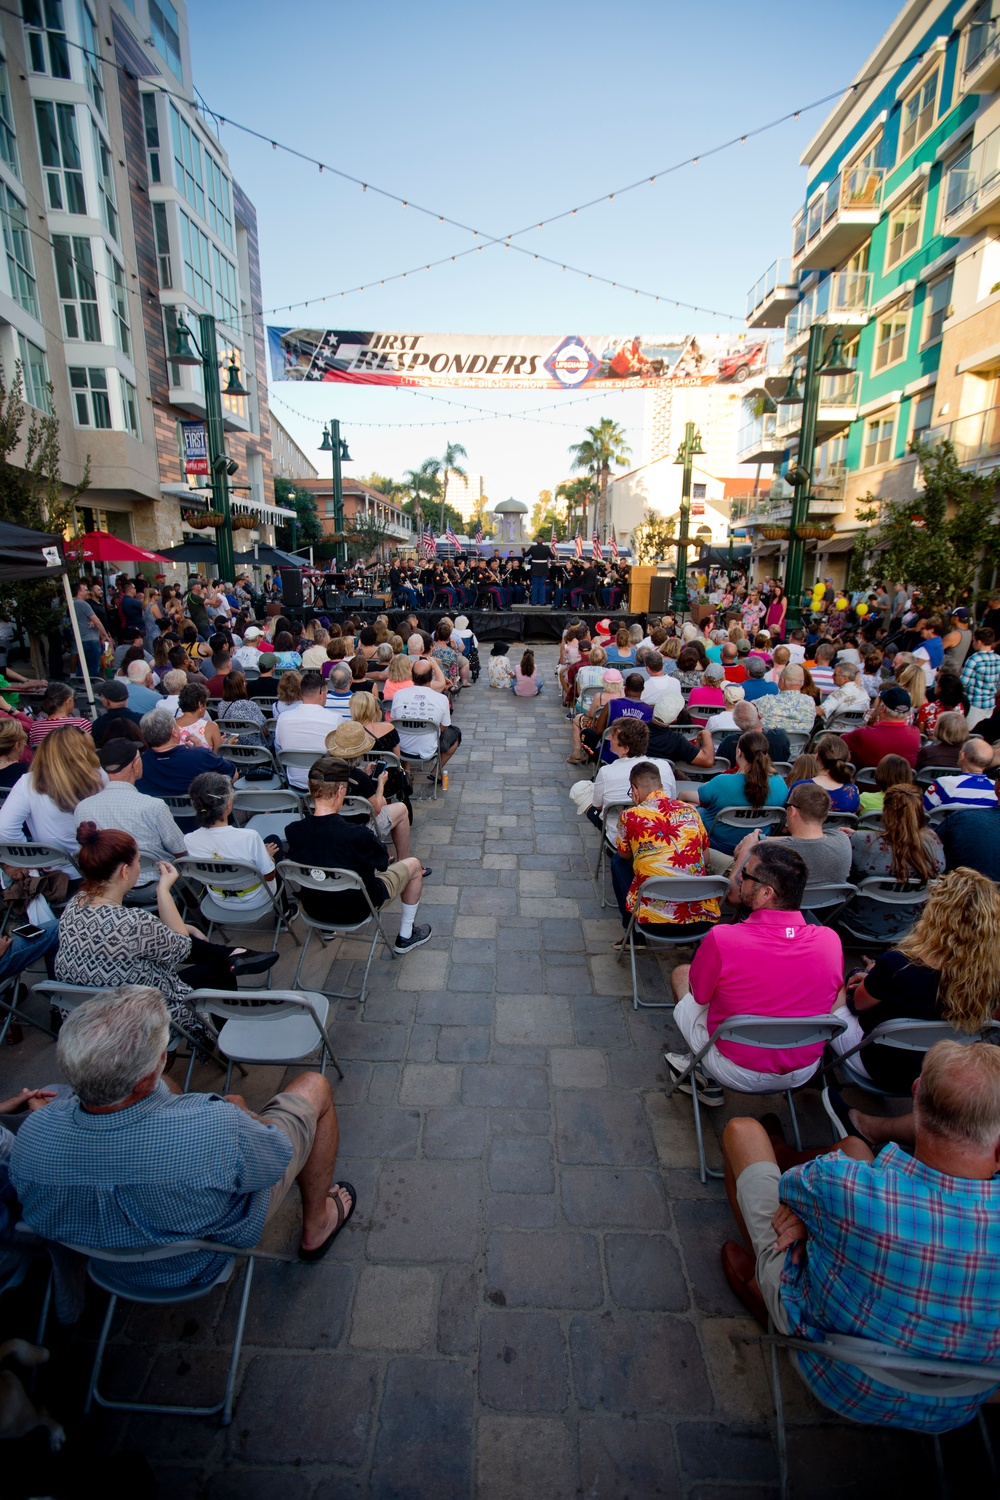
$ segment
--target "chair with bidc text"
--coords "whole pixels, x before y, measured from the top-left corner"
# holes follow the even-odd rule
[[[360,988],[356,993],[325,989],[320,992],[327,997],[364,1002],[371,965],[380,939],[394,962],[398,958],[383,926],[379,909],[374,906],[361,877],[351,870],[303,865],[291,860],[282,860],[278,866],[278,872],[290,893],[297,898],[299,909],[298,918],[307,929],[291,988],[297,990],[301,973],[314,931],[319,934],[323,944],[333,940],[344,940],[361,934],[368,938],[371,923],[370,940]],[[302,892],[316,892],[328,897],[349,894],[363,897],[369,913],[357,921],[342,921],[312,917],[306,912]]]

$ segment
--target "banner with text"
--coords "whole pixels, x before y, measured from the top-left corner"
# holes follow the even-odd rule
[[[268,331],[273,380],[413,387],[460,387],[484,389],[623,389],[664,386],[699,386],[720,382],[741,383],[768,365],[768,341],[729,334],[643,335],[471,335],[270,327]]]

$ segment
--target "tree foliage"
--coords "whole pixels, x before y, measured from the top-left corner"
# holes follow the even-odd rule
[[[644,521],[633,530],[631,541],[632,552],[636,562],[640,564],[650,563],[660,559],[673,543],[676,526],[676,517],[665,518],[648,509],[644,513]]]
[[[384,543],[399,546],[399,539],[386,524],[373,515],[366,515],[362,512],[344,522],[348,556],[350,561],[367,560],[379,554]]]
[[[604,418],[595,425],[585,428],[586,437],[580,442],[569,447],[573,468],[584,469],[595,479],[598,498],[595,513],[595,529],[603,526],[607,519],[607,494],[611,465],[624,466],[631,456],[631,449],[627,443],[624,430],[612,420]]]
[[[280,478],[274,478],[275,505],[295,510],[298,519],[295,527],[290,520],[276,527],[276,545],[283,550],[294,550],[322,542],[325,534],[318,513],[315,496],[310,492],[296,486],[295,482]]]
[[[574,522],[579,520],[582,532],[587,530],[588,510],[595,500],[598,492],[597,484],[592,476],[586,475],[575,479],[561,482],[556,489],[556,497],[567,501],[567,535],[575,534]]]
[[[90,484],[89,456],[81,480],[76,486],[65,490],[60,472],[59,418],[28,407],[24,401],[21,365],[17,361],[13,381],[8,385],[0,366],[0,520],[46,533],[69,534],[72,530],[76,503]],[[54,581],[43,579],[22,584],[6,583],[0,585],[0,615],[32,634],[44,634],[53,624],[52,602],[58,587]],[[20,442],[24,444],[23,463],[13,463],[12,457]]]
[[[914,445],[923,475],[924,489],[902,500],[881,500],[869,494],[857,514],[864,527],[856,540],[850,580],[852,589],[871,585],[876,558],[879,577],[898,579],[919,589],[924,603],[948,604],[974,585],[983,563],[990,571],[1000,559],[1000,530],[997,523],[1000,468],[978,475],[959,466],[953,445],[946,441],[936,446]]]

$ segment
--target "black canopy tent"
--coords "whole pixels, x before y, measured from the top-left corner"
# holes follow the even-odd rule
[[[88,671],[68,577],[62,537],[56,534],[46,534],[5,522],[0,522],[0,582],[28,582],[46,577],[61,577],[72,631],[89,702],[94,710],[93,689]]]

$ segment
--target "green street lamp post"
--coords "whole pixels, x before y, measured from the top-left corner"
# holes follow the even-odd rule
[[[340,571],[346,566],[347,556],[347,548],[344,536],[344,518],[342,476],[342,462],[352,462],[346,441],[340,438],[340,420],[334,419],[323,428],[323,438],[319,451],[332,453],[333,492],[334,504],[334,522],[335,530],[342,539],[335,543],[335,557]]]
[[[810,330],[803,389],[800,397],[792,374],[788,389],[778,404],[790,405],[802,402],[802,414],[796,463],[785,475],[794,488],[791,512],[785,579],[787,602],[787,628],[791,630],[801,625],[802,611],[801,604],[806,543],[797,532],[806,524],[813,495],[813,466],[816,442],[821,377],[853,374],[853,367],[847,364],[843,355],[843,341],[840,333],[835,333],[828,347],[824,347],[824,328],[816,323]]]
[[[214,508],[223,518],[222,525],[215,530],[218,577],[233,582],[236,574],[231,518],[229,480],[238,470],[239,465],[229,458],[225,450],[222,399],[215,317],[210,314],[200,314],[199,319],[199,339],[195,338],[182,316],[176,323],[174,350],[168,352],[168,359],[175,364],[192,366],[201,365],[203,375],[207,445]],[[234,358],[228,360],[226,395],[244,396],[248,394],[240,381],[239,368]]]
[[[687,550],[690,539],[689,533],[690,505],[693,457],[704,452],[701,442],[700,434],[696,432],[694,423],[689,421],[685,427],[685,437],[679,448],[675,463],[683,465],[680,516],[680,530],[677,542],[677,574],[671,602],[675,616],[681,616],[689,610],[686,573],[687,567]]]

